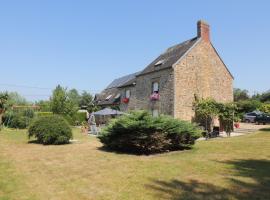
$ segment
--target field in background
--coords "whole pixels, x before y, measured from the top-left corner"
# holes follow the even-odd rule
[[[46,146],[35,144],[28,144],[26,131],[21,131],[7,129],[0,131],[0,200],[82,200],[91,199],[95,200],[104,199],[112,200],[139,199],[155,200],[160,199],[206,199],[210,200],[217,199],[270,199],[270,129],[266,129],[257,133],[233,138],[218,139],[198,142],[192,150],[151,156],[137,156],[104,151],[99,141],[95,138],[81,135],[78,129],[74,129],[74,139],[78,141],[73,144],[61,146]]]

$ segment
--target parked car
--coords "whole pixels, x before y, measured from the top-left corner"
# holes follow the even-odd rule
[[[270,116],[266,114],[261,114],[263,115],[258,115],[255,119],[255,123],[258,124],[264,124],[264,125],[268,123],[270,123]]]
[[[264,114],[262,112],[258,111],[252,111],[254,112],[247,113],[244,115],[243,120],[244,122],[249,123],[254,123],[255,122],[255,118],[258,116]]]

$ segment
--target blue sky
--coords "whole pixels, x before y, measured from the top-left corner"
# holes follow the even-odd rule
[[[229,1],[214,1],[146,0],[120,0],[108,1],[103,0],[89,1],[76,0],[71,1],[67,0],[28,0],[8,1],[0,0],[0,67],[1,71],[0,90],[18,91],[30,100],[46,99],[54,87],[58,84],[71,88],[76,88],[80,90],[87,90],[93,93],[98,92],[108,85],[112,79],[141,70],[168,47],[196,36],[196,21],[203,18],[211,25],[211,36],[212,42],[235,77],[234,86],[247,89],[252,93],[256,91],[260,92],[270,89],[270,43],[269,39],[270,33],[270,1]]]

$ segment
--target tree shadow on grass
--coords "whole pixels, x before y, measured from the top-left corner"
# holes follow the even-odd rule
[[[191,147],[186,147],[182,149],[168,151],[152,153],[144,153],[136,151],[124,150],[110,149],[109,147],[105,146],[100,146],[102,147],[97,147],[97,150],[103,151],[107,153],[110,153],[121,154],[119,155],[123,154],[127,155],[142,156],[149,156],[162,155],[167,153],[178,152],[182,152],[194,149]]]
[[[158,193],[167,197],[172,200],[194,200],[205,199],[209,200],[232,199],[244,200],[248,199],[255,200],[263,200],[270,199],[270,160],[235,160],[233,161],[224,162],[224,164],[231,165],[233,166],[234,172],[231,174],[229,174],[230,178],[227,179],[229,186],[225,187],[220,186],[214,183],[208,183],[195,180],[182,181],[175,179],[168,182],[164,181],[153,180],[153,184],[145,186],[151,189],[158,191]]]
[[[270,128],[263,128],[258,131],[269,132],[270,132]]]

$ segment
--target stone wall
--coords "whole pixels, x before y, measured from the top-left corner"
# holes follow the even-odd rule
[[[170,69],[166,69],[151,73],[143,75],[137,77],[136,84],[136,107],[135,109],[152,111],[154,108],[154,110],[158,110],[159,114],[162,114],[173,115],[173,71],[171,67]],[[158,101],[150,101],[150,96],[152,93],[152,83],[156,81],[159,82],[159,88],[160,100]]]
[[[210,43],[205,41],[201,40],[186,56],[182,58],[180,62],[174,65],[174,102],[175,100],[174,109],[174,117],[177,118],[189,121],[193,119],[194,115],[193,105],[194,101],[194,96],[196,95],[201,98],[205,98],[210,97],[214,99],[219,102],[229,102],[233,101],[233,79],[223,63]]]
[[[132,86],[130,86],[126,87],[120,88],[121,98],[122,96],[121,100],[122,101],[122,99],[125,98],[126,90],[130,90],[131,94],[130,92],[131,95],[129,99],[129,103],[124,103],[122,102],[120,103],[120,110],[124,112],[125,112],[129,110],[135,110],[136,108],[136,102],[137,104],[136,97],[136,87]]]

